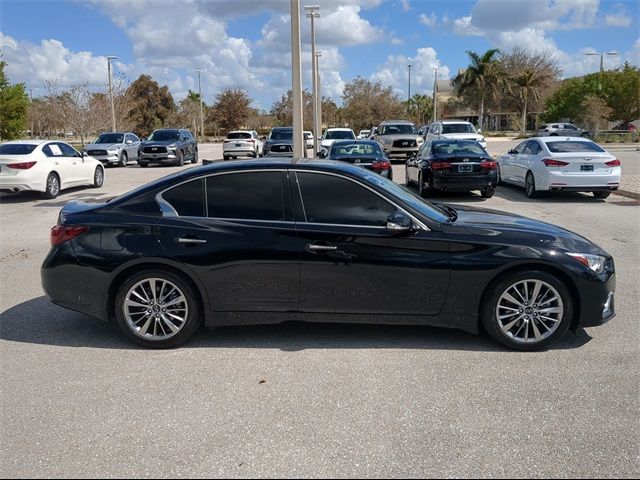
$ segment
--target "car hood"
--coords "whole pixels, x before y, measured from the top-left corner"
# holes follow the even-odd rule
[[[448,133],[440,135],[443,138],[449,139],[470,140],[480,141],[484,138],[482,134],[466,133]]]
[[[488,209],[456,205],[451,205],[458,212],[458,217],[452,225],[463,228],[475,235],[485,235],[501,242],[519,244],[524,246],[529,245],[568,252],[587,253],[609,256],[604,250],[587,239],[575,233],[555,225],[511,213]]]
[[[407,140],[405,139],[416,140],[424,138],[420,135],[416,134],[394,134],[392,135],[383,135],[382,138],[387,139],[394,140],[392,141],[399,140]]]
[[[110,150],[122,148],[125,145],[122,143],[115,143],[111,144],[103,143],[88,143],[90,144],[85,144],[85,145],[84,149],[87,150],[91,149],[92,150]]]
[[[292,145],[293,143],[293,139],[282,139],[280,140],[265,140],[265,145],[283,145],[281,144],[288,145]]]
[[[164,146],[180,142],[177,140],[160,140],[154,141],[156,140],[152,141],[145,141],[140,144],[143,146]]]

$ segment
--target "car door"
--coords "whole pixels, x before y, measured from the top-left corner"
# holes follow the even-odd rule
[[[88,172],[88,164],[85,164],[84,159],[81,154],[69,145],[63,142],[58,142],[56,143],[63,155],[63,161],[67,167],[66,170],[68,177],[68,186],[74,186],[89,184],[89,178],[93,181],[93,171]]]
[[[276,170],[222,172],[194,179],[166,191],[158,197],[165,213],[158,226],[160,242],[172,259],[184,263],[202,283],[207,293],[211,310],[229,312],[252,311],[291,311],[297,308],[299,298],[300,254],[291,205],[286,169]]]
[[[518,176],[518,172],[521,167],[519,166],[520,162],[524,160],[524,156],[521,157],[528,141],[524,141],[517,146],[508,153],[501,158],[500,163],[500,175],[502,180],[509,183],[519,183]]]
[[[51,162],[51,170],[56,171],[60,178],[60,188],[68,188],[69,186],[73,186],[73,162],[69,159],[66,158],[58,142],[52,142],[45,145],[42,150],[45,155]]]
[[[410,158],[407,163],[407,169],[409,180],[416,182],[418,181],[419,173],[419,166],[422,160],[427,157],[431,149],[431,142],[427,141],[420,147],[415,157]]]
[[[304,312],[354,314],[381,314],[436,315],[441,311],[447,292],[450,271],[448,243],[441,233],[421,230],[405,235],[395,235],[386,228],[387,217],[400,208],[370,187],[351,178],[325,172],[297,170],[291,176],[297,222],[297,233],[301,248],[300,310]],[[398,317],[398,323],[406,323],[406,318]],[[343,321],[351,320],[347,314]]]
[[[138,137],[132,134],[127,134],[125,138],[127,156],[129,160],[136,160],[138,156],[138,152],[140,144],[140,141]],[[127,143],[130,141],[132,143]]]

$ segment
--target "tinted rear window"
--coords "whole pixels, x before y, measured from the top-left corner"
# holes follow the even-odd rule
[[[327,131],[325,137],[327,139],[355,139],[355,134],[351,131]]]
[[[248,139],[252,138],[252,137],[251,133],[241,132],[232,132],[234,133],[229,133],[227,136],[228,139]]]
[[[476,142],[450,142],[442,143],[438,142],[433,144],[432,148],[432,152],[437,155],[487,155],[486,151]]]
[[[6,144],[4,145],[0,145],[0,155],[27,155],[33,152],[37,146],[32,144]]]
[[[559,153],[582,152],[597,152],[601,153],[606,151],[598,145],[592,142],[576,141],[554,141],[552,142],[546,142],[547,146],[552,153]]]
[[[205,216],[203,188],[203,179],[197,179],[183,184],[173,188],[162,194],[162,196],[176,211],[181,216],[191,216],[200,217]]]

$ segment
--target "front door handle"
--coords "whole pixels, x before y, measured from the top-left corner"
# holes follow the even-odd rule
[[[336,251],[339,247],[331,245],[308,244],[307,244],[305,248],[309,251],[314,252],[323,252]]]
[[[195,238],[179,237],[174,240],[178,243],[185,245],[191,245],[202,244],[207,243],[207,240],[203,239]]]

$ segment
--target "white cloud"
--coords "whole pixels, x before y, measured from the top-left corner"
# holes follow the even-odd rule
[[[404,12],[408,12],[411,8],[411,6],[409,0],[401,0],[401,2],[402,8]]]
[[[429,27],[433,27],[435,26],[437,22],[437,18],[436,14],[432,11],[431,15],[421,14],[419,17],[420,24],[421,23]]]
[[[616,4],[616,12],[614,13],[607,14],[604,21],[607,26],[616,27],[626,28],[630,26],[633,22],[632,18],[627,11],[624,4]]]

